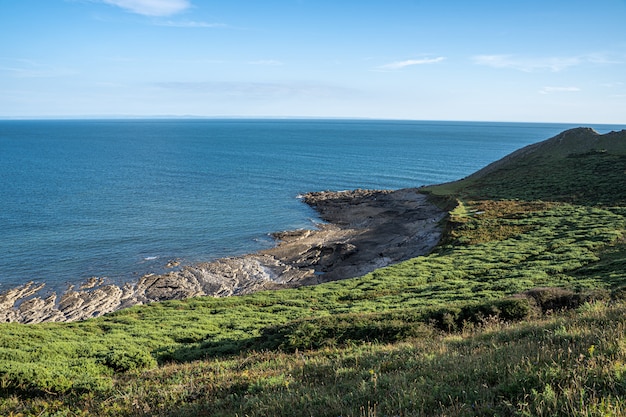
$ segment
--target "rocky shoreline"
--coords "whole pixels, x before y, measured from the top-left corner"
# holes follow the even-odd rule
[[[77,288],[71,288],[61,295],[53,293],[45,297],[39,295],[45,285],[32,282],[0,294],[0,322],[29,323],[75,321],[95,317],[127,307],[159,301],[205,296],[221,297],[246,294],[261,290],[288,288],[321,283],[360,276],[381,267],[429,253],[439,242],[442,232],[441,222],[448,214],[428,201],[428,197],[415,188],[398,190],[361,190],[334,192],[314,192],[303,195],[304,202],[316,209],[324,223],[318,225],[318,230],[300,230],[275,233],[276,247],[251,254],[192,265],[161,275],[149,274],[142,277],[136,282],[122,285],[105,284],[105,280],[95,278]]]

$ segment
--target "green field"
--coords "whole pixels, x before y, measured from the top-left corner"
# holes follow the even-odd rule
[[[425,188],[435,202],[451,209],[444,239],[431,254],[385,268],[362,277],[320,285],[227,298],[200,298],[135,307],[84,322],[28,325],[0,324],[0,415],[74,416],[79,415],[238,416],[510,416],[626,416],[626,253],[626,133],[601,136],[577,129],[559,140],[548,141],[461,181]]]

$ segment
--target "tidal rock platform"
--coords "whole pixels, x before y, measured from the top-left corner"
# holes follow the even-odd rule
[[[167,300],[206,296],[224,297],[246,294],[261,290],[292,288],[361,276],[378,268],[429,253],[440,241],[442,234],[442,221],[448,214],[433,204],[416,188],[396,190],[367,190],[312,192],[302,196],[304,202],[316,209],[322,221],[312,230],[297,230],[273,233],[277,243],[275,247],[247,255],[218,259],[214,261],[184,266],[177,270],[162,274],[148,274],[135,281],[122,285],[108,284],[104,279],[93,279],[78,288],[71,288],[62,294],[41,294],[45,284],[31,282],[0,294],[0,322],[32,323],[83,320],[135,305]]]

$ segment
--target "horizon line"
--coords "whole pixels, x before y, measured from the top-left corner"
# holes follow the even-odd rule
[[[205,116],[193,115],[79,115],[53,116],[40,115],[36,116],[0,116],[0,121],[22,121],[87,120],[197,120],[321,120],[330,120],[395,121],[428,122],[452,122],[475,123],[499,123],[544,124],[564,124],[591,125],[607,125],[626,126],[626,122],[622,123],[608,122],[583,122],[561,121],[527,121],[505,120],[488,120],[484,119],[480,120],[460,119],[422,119],[379,117],[347,116],[258,116],[228,115]]]

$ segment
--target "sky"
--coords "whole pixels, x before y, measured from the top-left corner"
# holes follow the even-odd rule
[[[135,117],[304,117],[588,123],[626,124],[626,0],[263,0],[0,0],[0,118]]]

